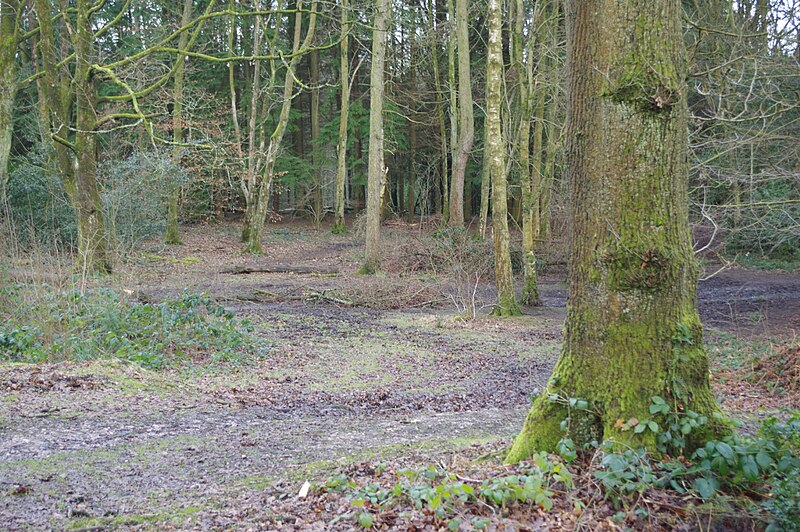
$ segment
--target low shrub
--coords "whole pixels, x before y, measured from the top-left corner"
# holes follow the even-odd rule
[[[248,321],[236,319],[232,313],[205,295],[188,293],[156,303],[141,303],[116,290],[102,289],[82,293],[76,290],[54,291],[43,289],[34,290],[24,284],[0,289],[0,314],[5,322],[0,327],[0,360],[32,363],[68,360],[76,361],[105,358],[121,358],[154,369],[189,362],[198,357],[220,362],[243,363],[263,346],[251,336],[252,327]]]

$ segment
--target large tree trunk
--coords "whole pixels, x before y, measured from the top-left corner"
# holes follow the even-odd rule
[[[498,316],[513,316],[521,314],[515,295],[510,257],[507,200],[507,180],[505,166],[505,145],[502,137],[500,111],[501,107],[503,76],[502,37],[502,17],[500,0],[489,0],[488,5],[489,33],[487,57],[486,100],[487,116],[486,120],[487,134],[486,155],[489,159],[489,166],[493,191],[492,218],[495,255],[495,272],[498,300],[492,314]]]
[[[389,0],[376,0],[376,6],[373,35],[370,82],[370,136],[368,160],[368,179],[365,262],[361,270],[365,273],[374,273],[379,269],[381,256],[380,245],[381,201],[383,195],[386,173],[384,162],[384,139],[383,116],[384,92],[384,70],[387,30],[390,6]]]
[[[459,227],[464,225],[464,185],[466,169],[474,139],[474,125],[470,62],[468,10],[469,0],[456,0],[455,15],[458,57],[458,102],[459,116],[458,125],[459,129],[457,150],[453,166],[453,173],[450,185],[449,218],[448,222],[450,226]]]
[[[349,85],[349,33],[350,29],[348,0],[341,0],[341,34],[340,57],[341,93],[340,123],[338,132],[336,185],[335,200],[335,219],[332,229],[333,234],[341,234],[345,232],[345,212],[347,169],[347,163],[346,158],[348,138],[348,119],[350,90]]]
[[[16,20],[18,4],[18,0],[1,0],[0,5],[0,213],[2,213],[5,203],[6,188],[9,176],[8,166],[12,142],[14,104],[17,87],[17,65],[15,57],[17,47],[16,43],[18,26]]]
[[[177,167],[181,164],[183,133],[182,113],[184,97],[185,56],[180,53],[176,56],[176,63],[174,75],[173,135],[174,146],[173,157]],[[176,186],[168,198],[167,221],[165,236],[165,243],[176,245],[181,243],[178,227],[178,202],[181,188]],[[193,0],[185,0],[181,21],[181,27],[187,25],[191,18]],[[179,38],[179,50],[185,50],[188,46],[189,32],[183,32]]]
[[[688,225],[686,63],[681,24],[680,0],[572,0],[567,4],[569,77],[567,147],[571,201],[569,293],[565,337],[561,355],[545,392],[536,400],[506,460],[516,462],[539,450],[553,451],[562,437],[571,438],[577,447],[593,440],[656,450],[656,431],[631,431],[632,420],[653,420],[663,426],[663,421],[649,412],[652,397],[661,396],[677,411],[693,411],[711,418],[718,409],[709,387],[708,365],[696,303],[696,266]],[[569,399],[586,401],[587,408],[571,408]],[[692,432],[690,448],[708,434]]]

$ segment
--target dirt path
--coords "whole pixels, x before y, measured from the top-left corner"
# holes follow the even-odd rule
[[[229,500],[248,497],[289,476],[289,488],[299,489],[306,473],[313,474],[328,461],[348,457],[372,457],[377,453],[406,452],[414,448],[442,449],[511,434],[525,413],[519,409],[483,409],[468,413],[386,414],[320,411],[309,408],[281,409],[253,406],[239,408],[216,404],[197,397],[178,397],[165,389],[148,390],[144,381],[141,389],[132,394],[121,393],[119,388],[82,390],[39,392],[35,401],[46,405],[31,413],[30,404],[16,408],[5,403],[2,410],[5,423],[0,440],[0,518],[4,529],[41,528],[81,528],[105,524],[130,526],[151,523],[222,527],[226,523],[216,522],[217,510]],[[115,372],[107,372],[101,383],[115,378]]]
[[[544,385],[559,351],[566,291],[559,273],[542,276],[543,307],[529,308],[521,319],[460,321],[454,308],[468,292],[426,271],[409,271],[393,263],[387,276],[374,278],[355,275],[360,249],[352,237],[331,236],[290,225],[269,233],[264,257],[240,256],[235,226],[199,227],[185,234],[186,245],[143,258],[121,274],[121,284],[147,300],[183,290],[206,291],[253,322],[257,332],[269,345],[262,359],[244,368],[189,367],[157,374],[116,362],[46,366],[0,366],[0,521],[3,529],[120,527],[127,528],[221,528],[244,525],[257,527],[265,513],[243,503],[297,490],[304,479],[342,461],[413,452],[434,455],[475,442],[508,437],[521,426],[532,390]],[[707,325],[742,335],[787,334],[800,327],[800,274],[730,270],[699,285],[700,310]],[[231,274],[225,270],[294,265],[304,265],[303,272]],[[480,284],[474,303],[477,308],[492,302],[491,283]],[[386,238],[398,246],[412,236],[397,229]],[[321,294],[356,305],[335,304],[312,294]]]

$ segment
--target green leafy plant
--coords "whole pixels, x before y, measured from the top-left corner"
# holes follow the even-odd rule
[[[242,363],[264,345],[250,337],[253,328],[248,321],[236,319],[232,313],[207,296],[185,292],[174,298],[169,298],[159,303],[140,303],[117,291],[104,289],[82,293],[76,290],[33,292],[27,287],[20,285],[1,290],[0,299],[3,303],[5,322],[0,328],[0,359],[19,362],[48,362],[64,360],[85,360],[105,358],[121,358],[151,368],[159,368],[172,364],[189,362],[193,356],[202,355],[219,362]]]

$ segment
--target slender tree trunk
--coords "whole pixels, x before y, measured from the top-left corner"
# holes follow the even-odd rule
[[[536,451],[553,451],[562,437],[571,438],[577,448],[591,441],[612,441],[623,447],[656,449],[656,431],[631,431],[632,420],[652,420],[664,427],[664,419],[650,413],[651,397],[660,396],[677,412],[692,411],[712,419],[718,408],[709,387],[708,364],[696,302],[696,266],[688,224],[688,192],[686,66],[679,0],[570,0],[567,9],[569,84],[567,135],[568,175],[570,183],[570,279],[565,339],[561,354],[545,392],[537,398],[506,460],[513,462],[526,458]],[[709,435],[708,430],[690,433],[689,449]],[[569,399],[585,401],[587,408],[571,408]]]
[[[527,62],[523,62],[523,27],[525,14],[523,0],[516,0],[515,21],[515,28],[512,40],[515,61],[514,66],[518,74],[519,89],[518,94],[521,115],[517,139],[517,152],[522,201],[521,211],[524,272],[524,281],[522,291],[522,303],[529,305],[538,305],[539,300],[535,250],[534,246],[538,224],[536,217],[538,202],[538,176],[541,170],[542,128],[543,89],[540,83],[534,83],[533,74],[533,63],[538,60],[537,78],[540,77],[543,47],[540,35],[532,34]],[[535,122],[532,164],[530,154],[530,106],[532,98],[536,99],[534,122]],[[532,32],[541,26],[541,14],[544,2],[537,2],[533,25]]]
[[[262,101],[261,72],[261,60],[255,60],[252,70],[252,74],[249,111],[247,126],[247,136],[248,146],[246,165],[244,176],[247,190],[245,220],[242,233],[242,241],[246,243],[250,241],[250,232],[253,227],[253,222],[257,215],[258,205],[257,205],[263,153],[265,141],[263,129],[259,127],[259,105]],[[263,32],[261,28],[262,22],[262,17],[256,15],[253,30],[253,54],[258,56],[261,52],[261,43]],[[271,76],[266,93],[270,95],[275,76]],[[260,6],[260,2],[256,0],[253,5],[256,9]],[[262,134],[259,142],[259,132]]]
[[[484,122],[484,133],[483,140],[484,152],[481,179],[481,199],[479,219],[479,232],[480,238],[485,239],[486,235],[490,202],[490,187],[491,183],[490,160],[487,149],[488,141],[488,137],[489,129]]]
[[[9,160],[12,144],[13,120],[14,103],[17,89],[17,65],[15,56],[17,47],[16,43],[18,31],[18,25],[16,20],[19,4],[18,0],[0,0],[0,214],[4,211],[7,184],[9,177]]]
[[[180,53],[176,57],[176,65],[174,75],[173,135],[173,139],[176,144],[173,155],[176,166],[180,166],[181,162],[182,147],[180,145],[183,141],[183,132],[182,113],[184,97],[185,55]],[[177,185],[168,198],[167,223],[165,238],[165,244],[181,244],[178,226],[178,202],[181,188]],[[191,21],[193,0],[185,0],[181,21],[181,27],[186,25]],[[188,47],[189,32],[183,32],[179,38],[179,50],[184,50]]]
[[[324,216],[322,197],[322,173],[321,169],[322,161],[322,157],[320,151],[320,97],[319,50],[312,50],[309,57],[310,60],[309,65],[311,88],[311,107],[310,111],[312,154],[313,174],[314,181],[313,188],[313,212],[315,227],[319,231],[320,224]]]
[[[439,64],[439,46],[436,37],[436,30],[434,6],[434,0],[428,0],[428,8],[429,30],[431,37],[431,50],[433,66],[437,116],[439,124],[441,155],[441,172],[440,179],[442,204],[442,211],[443,219],[446,220],[449,209],[448,201],[449,201],[448,181],[449,177],[448,166],[448,150],[444,108],[441,93],[441,84]],[[437,193],[436,197],[440,197]]]
[[[90,17],[91,2],[87,0],[77,0],[77,17],[73,44],[75,52],[75,110],[76,114],[75,155],[75,171],[77,190],[77,199],[75,203],[78,226],[78,267],[84,273],[111,272],[111,264],[97,181],[96,135],[95,130],[97,121],[96,110],[97,101],[96,90],[92,76],[94,35]]]
[[[498,300],[492,314],[496,316],[513,316],[521,314],[515,295],[510,256],[507,202],[507,182],[505,166],[505,145],[502,137],[500,111],[503,79],[502,32],[501,0],[488,0],[488,11],[489,37],[488,41],[486,86],[487,138],[486,154],[489,158],[489,163],[493,192],[492,218],[495,253],[495,272]]]
[[[468,14],[469,0],[456,0],[456,11],[455,15],[458,53],[458,94],[459,122],[458,148],[453,165],[453,174],[450,186],[450,210],[448,222],[450,226],[458,227],[464,225],[464,183],[467,164],[474,140],[474,124],[472,91],[470,69],[469,31]]]
[[[409,168],[408,173],[408,182],[406,203],[407,211],[407,222],[411,222],[415,214],[416,198],[415,194],[416,180],[416,169],[417,133],[417,125],[416,104],[412,101],[411,118],[409,125],[409,151],[408,164]],[[414,36],[411,36],[412,41],[410,47],[410,53],[411,59],[409,67],[410,69],[410,83],[412,90],[416,89],[417,78],[416,77]]]
[[[370,83],[370,136],[368,160],[368,179],[365,262],[360,271],[369,274],[375,273],[380,267],[381,254],[380,245],[381,202],[387,174],[384,162],[384,129],[383,124],[384,78],[387,30],[390,13],[390,0],[376,0],[375,16],[373,34]]]
[[[287,128],[293,97],[295,74],[299,63],[304,54],[309,50],[314,37],[316,18],[317,0],[313,1],[310,7],[309,21],[306,36],[301,45],[302,30],[303,6],[302,0],[297,0],[296,6],[292,53],[292,57],[287,66],[284,81],[282,104],[276,125],[269,137],[269,142],[263,161],[263,169],[259,174],[254,201],[253,213],[243,252],[259,254],[263,252],[261,238],[269,204],[271,187],[275,172],[275,165],[283,140]]]
[[[341,0],[341,35],[340,53],[341,99],[340,124],[338,133],[337,156],[336,191],[335,200],[335,219],[332,230],[333,234],[341,234],[345,232],[345,214],[347,170],[348,121],[350,89],[349,82],[349,33],[350,29],[349,14],[349,0]]]
[[[555,174],[555,161],[561,145],[561,127],[556,124],[556,117],[560,106],[559,71],[558,51],[560,19],[560,0],[550,0],[551,11],[545,21],[545,26],[548,37],[550,50],[545,59],[545,84],[543,88],[549,97],[546,107],[544,123],[544,131],[546,139],[543,168],[539,194],[538,207],[536,211],[538,219],[537,237],[540,241],[549,238],[551,210],[551,197]]]

